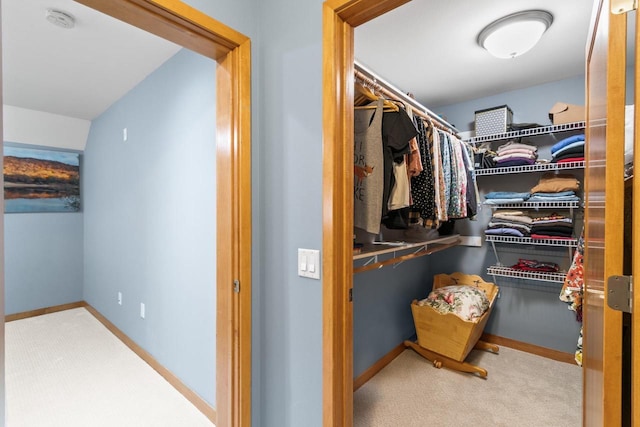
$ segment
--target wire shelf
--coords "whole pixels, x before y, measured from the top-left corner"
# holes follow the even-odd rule
[[[521,208],[538,209],[542,208],[546,209],[550,208],[563,209],[568,209],[579,208],[581,203],[580,201],[538,202],[532,202],[510,203],[498,204],[482,203],[486,206],[492,208]]]
[[[516,270],[508,267],[498,266],[491,266],[487,268],[487,274],[494,276],[507,277],[534,280],[545,282],[559,283],[561,284],[565,282],[566,272],[559,272],[555,273],[551,272],[535,272]]]
[[[541,246],[568,247],[577,247],[577,239],[574,238],[570,239],[533,239],[529,237],[501,236],[503,235],[486,235],[486,242],[500,243],[517,244]]]
[[[529,165],[505,167],[488,168],[475,170],[475,176],[504,174],[528,172],[546,171],[550,171],[566,169],[575,169],[584,168],[584,161],[576,161],[578,162],[556,163],[544,163]]]
[[[552,133],[584,129],[586,123],[582,121],[578,122],[556,125],[544,126],[501,133],[497,134],[476,136],[463,141],[473,144],[484,142],[510,139],[547,134]]]

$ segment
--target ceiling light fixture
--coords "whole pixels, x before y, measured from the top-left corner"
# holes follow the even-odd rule
[[[51,23],[62,28],[69,29],[73,28],[75,24],[75,19],[71,14],[62,11],[51,9],[46,10],[46,19]]]
[[[495,57],[507,59],[514,58],[523,54],[533,48],[553,22],[553,16],[548,12],[540,10],[529,10],[515,13],[496,20],[484,28],[479,34],[477,40],[478,44],[485,49]]]

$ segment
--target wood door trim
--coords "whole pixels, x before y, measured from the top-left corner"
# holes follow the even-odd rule
[[[607,94],[606,155],[605,183],[606,191],[605,230],[617,230],[624,221],[624,157],[625,119],[626,67],[626,15],[609,15],[609,45],[607,63]],[[620,424],[622,409],[621,399],[622,375],[622,312],[609,308],[605,303],[604,314],[603,341],[605,345],[603,356],[603,417],[612,427]],[[607,278],[613,275],[620,275],[623,271],[623,241],[618,233],[605,232],[605,241],[604,272],[605,294],[608,294]]]
[[[631,356],[632,372],[631,421],[632,425],[636,425],[640,424],[640,351],[636,350],[640,348],[640,297],[636,295],[632,302],[632,312],[635,313],[632,317],[632,352]],[[640,165],[640,134],[637,129],[640,129],[640,111],[638,111],[640,99],[640,91],[638,90],[640,83],[640,65],[637,60],[640,55],[640,23],[640,10],[636,9],[636,20],[635,41],[636,51],[634,52],[636,61],[634,71],[634,82],[636,90],[634,103],[636,107],[634,110],[635,115],[634,120],[634,165]],[[632,179],[632,231],[632,275],[640,276],[640,203],[638,203],[638,197],[640,197],[640,179],[636,179],[634,175]]]
[[[216,408],[218,425],[234,427],[251,425],[251,168],[251,54],[249,38],[201,12],[177,0],[75,0],[80,3],[166,39],[217,61],[216,80],[216,99],[217,243],[216,371]],[[236,294],[233,290],[233,280],[239,280],[241,291]]]
[[[353,425],[353,354],[352,307],[348,297],[353,281],[352,244],[353,228],[353,163],[353,74],[354,53],[353,28],[379,16],[409,1],[404,0],[328,0],[323,5],[323,118],[323,324],[323,427],[348,427]]]

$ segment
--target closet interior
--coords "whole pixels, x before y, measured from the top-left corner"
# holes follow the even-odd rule
[[[416,346],[421,337],[411,301],[427,299],[438,275],[474,275],[484,282],[495,284],[497,288],[492,314],[486,318],[476,339],[494,346],[499,359],[498,344],[576,366],[580,363],[581,317],[579,280],[568,281],[568,275],[577,275],[582,248],[584,169],[584,112],[579,120],[562,121],[549,116],[550,108],[560,101],[584,104],[584,79],[580,76],[562,80],[556,85],[541,85],[497,94],[481,99],[430,109],[380,76],[359,58],[356,44],[356,61],[354,65],[354,186],[353,323],[354,390],[359,389],[406,349]],[[460,155],[459,169],[448,172],[460,179],[465,175],[463,196],[455,205],[467,208],[442,212],[442,204],[451,203],[451,193],[441,198],[442,185],[432,169],[429,178],[436,189],[428,189],[434,201],[427,206],[418,196],[425,192],[415,190],[416,178],[409,169],[410,206],[391,211],[392,204],[381,207],[380,228],[368,228],[358,221],[358,184],[373,171],[360,163],[359,132],[376,122],[374,111],[388,113],[406,112],[414,124],[419,148],[422,136],[431,141],[430,148],[417,149],[420,155],[442,172],[443,143],[434,151],[433,141],[445,142]],[[508,105],[514,109],[513,118],[503,131],[475,133],[453,123],[473,123],[481,110],[495,111]],[[391,149],[383,145],[396,163],[402,154],[407,165],[411,164],[411,149],[403,146]],[[426,357],[437,367],[443,366],[437,354]],[[486,377],[486,371],[471,368],[463,371]],[[454,340],[454,331],[447,338]]]

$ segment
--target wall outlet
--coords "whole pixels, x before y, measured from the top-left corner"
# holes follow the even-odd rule
[[[119,292],[117,294],[117,301],[119,305],[122,305],[122,294],[123,293]]]
[[[140,316],[143,320],[144,319],[146,314],[145,305],[146,304],[142,303],[140,305]]]

